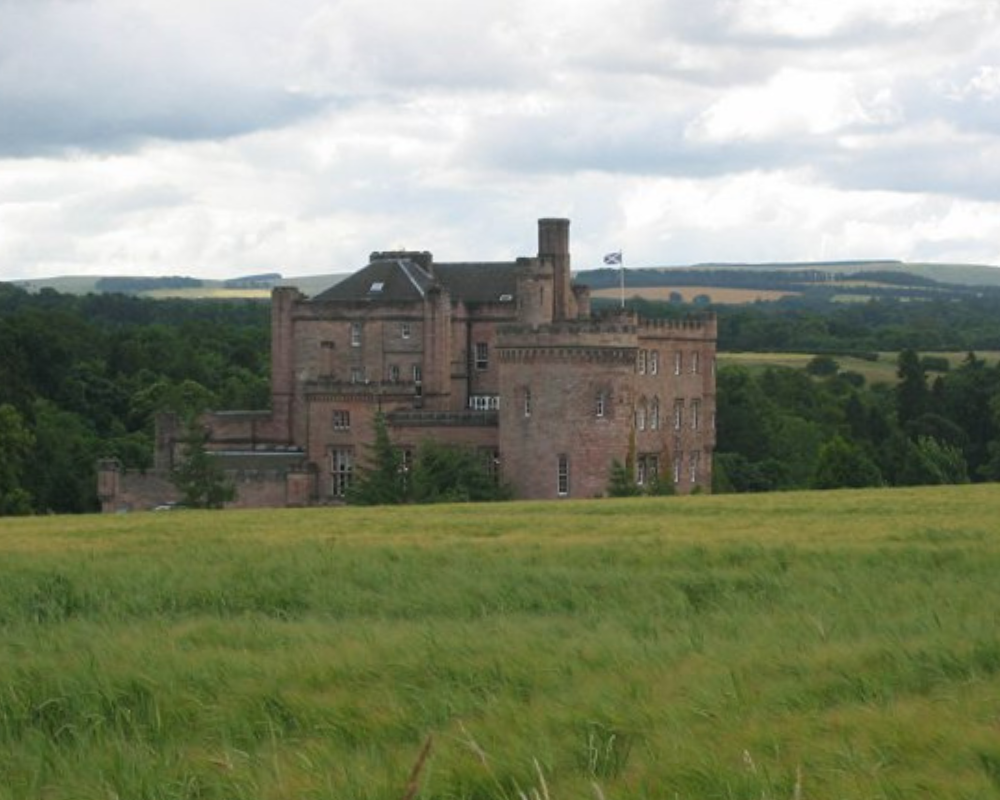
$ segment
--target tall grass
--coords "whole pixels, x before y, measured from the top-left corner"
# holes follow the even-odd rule
[[[404,798],[746,798],[993,798],[1000,789],[1000,488],[983,485],[934,489],[413,508],[238,512],[5,520],[0,525],[0,800],[107,798]],[[428,736],[434,744],[408,782]]]

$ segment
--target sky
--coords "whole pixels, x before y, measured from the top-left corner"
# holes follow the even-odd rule
[[[1000,264],[1000,0],[0,0],[0,280],[76,275],[192,275],[213,279],[275,271],[290,276],[348,272],[364,265],[373,249],[431,250],[438,261],[503,260],[537,252],[536,219],[570,217],[574,269],[598,267],[605,253],[621,250],[627,267],[700,263],[870,259]]]

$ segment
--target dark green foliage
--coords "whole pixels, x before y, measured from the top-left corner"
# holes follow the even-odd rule
[[[0,409],[0,515],[16,515],[29,513],[31,509],[31,497],[22,484],[24,466],[28,462],[34,443],[34,437],[17,409],[8,404],[1,404]]]
[[[118,295],[69,296],[48,290],[33,295],[0,283],[0,404],[12,407],[30,438],[29,457],[5,458],[0,468],[17,487],[1,489],[0,514],[35,512],[84,512],[97,508],[95,466],[98,459],[114,455],[128,468],[148,469],[152,456],[153,421],[157,412],[170,409],[186,417],[192,408],[265,408],[268,403],[268,312],[267,303],[195,301],[152,301]]]
[[[374,420],[375,440],[371,450],[371,466],[358,468],[347,496],[348,502],[359,505],[381,505],[402,503],[410,499],[410,480],[404,469],[402,454],[390,441],[385,417],[382,412],[378,412]]]
[[[510,493],[508,488],[499,483],[492,473],[485,454],[471,448],[443,444],[426,440],[419,448],[412,476],[412,496],[414,501],[421,503],[509,500]]]
[[[206,448],[209,433],[193,420],[187,421],[180,462],[171,475],[171,479],[181,494],[183,505],[194,508],[220,508],[235,497],[235,488],[227,479],[221,466]]]
[[[608,495],[612,497],[627,497],[640,495],[642,491],[635,481],[634,471],[616,459],[612,463],[609,476]]]
[[[839,364],[834,358],[828,355],[817,355],[810,360],[805,369],[809,374],[821,377],[827,377],[837,374],[839,370]]]
[[[897,372],[899,381],[896,387],[896,411],[899,422],[904,425],[926,413],[929,409],[930,397],[926,382],[926,376],[917,353],[911,349],[905,349],[899,355]]]
[[[882,484],[882,478],[877,466],[865,454],[860,448],[837,436],[824,445],[820,450],[813,484],[815,488],[824,489],[878,486]]]

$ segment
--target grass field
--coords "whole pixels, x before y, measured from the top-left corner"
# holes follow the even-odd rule
[[[0,520],[0,796],[1,800],[366,798],[671,799],[997,798],[1000,783],[1000,486],[413,508],[171,513]],[[407,780],[428,737],[432,743],[409,795]]]
[[[713,303],[728,304],[743,304],[761,301],[773,301],[787,296],[798,295],[798,292],[771,290],[705,286],[701,287],[684,286],[668,287],[664,286],[646,287],[627,287],[625,296],[629,299],[638,297],[647,300],[664,301],[669,300],[672,294],[680,294],[684,302],[692,302],[699,296],[708,296]],[[620,288],[605,288],[591,291],[591,296],[595,298],[620,299]]]
[[[739,365],[752,369],[763,369],[769,367],[788,367],[804,369],[814,355],[798,353],[766,352],[761,353],[753,352],[719,352],[718,357],[719,366]],[[841,370],[855,372],[863,375],[868,383],[889,383],[894,384],[897,380],[897,353],[880,353],[877,361],[848,356],[834,356]],[[958,367],[968,354],[964,352],[935,352],[930,355],[947,358],[952,368]],[[1000,353],[993,351],[981,351],[976,353],[977,357],[989,364],[996,364],[1000,358]],[[936,373],[930,373],[931,379]]]

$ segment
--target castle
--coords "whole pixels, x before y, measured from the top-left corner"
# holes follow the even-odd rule
[[[426,439],[477,448],[519,498],[595,497],[607,493],[611,463],[632,458],[637,483],[669,480],[680,494],[711,487],[715,410],[715,318],[672,322],[645,320],[627,311],[596,317],[591,312],[589,289],[571,283],[568,219],[543,219],[538,221],[538,255],[504,263],[435,263],[430,252],[398,251],[372,253],[368,265],[312,299],[289,287],[275,289],[272,297],[271,410],[215,412],[205,415],[209,449],[237,485],[237,506],[301,506],[342,502],[356,469],[368,458],[377,413],[384,413],[392,441],[408,459]],[[178,455],[181,432],[176,422],[164,417],[158,426],[155,469],[143,475],[122,472],[114,463],[103,464],[98,476],[103,510],[150,507],[176,496],[168,477]]]

